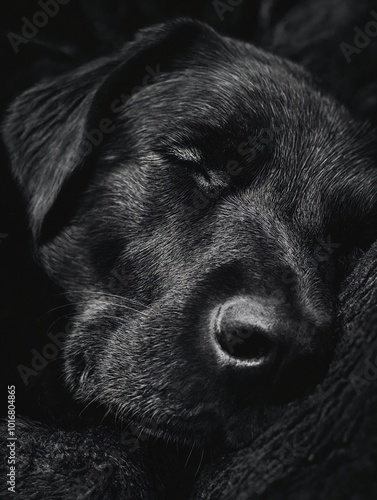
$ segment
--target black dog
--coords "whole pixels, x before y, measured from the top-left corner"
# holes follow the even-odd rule
[[[346,275],[359,251],[367,247],[375,235],[377,180],[375,138],[369,127],[354,120],[346,110],[326,95],[302,68],[244,43],[222,37],[202,23],[183,20],[144,30],[118,54],[31,89],[20,96],[11,107],[4,126],[4,138],[9,149],[13,170],[27,202],[36,255],[47,274],[68,292],[76,307],[74,330],[65,345],[65,379],[76,399],[86,402],[95,401],[128,422],[136,422],[144,434],[197,446],[216,445],[219,449],[240,448],[274,420],[285,403],[308,389],[321,377],[331,357],[336,293],[340,280]]]

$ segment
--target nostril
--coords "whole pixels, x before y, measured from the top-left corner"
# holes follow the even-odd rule
[[[228,353],[237,358],[259,361],[269,358],[274,350],[274,343],[266,337],[266,334],[255,327],[249,326],[240,326],[234,325],[218,332],[218,341],[223,350]]]

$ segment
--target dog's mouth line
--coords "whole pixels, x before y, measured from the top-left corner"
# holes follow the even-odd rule
[[[201,447],[206,444],[214,442],[224,442],[224,431],[220,425],[209,421],[205,421],[199,414],[193,421],[189,422],[187,418],[184,422],[178,418],[173,421],[168,419],[154,422],[150,425],[146,424],[142,421],[131,418],[124,419],[120,424],[122,429],[122,433],[137,440],[143,441],[160,439],[167,442],[172,441],[178,445],[194,447]],[[194,425],[195,422],[200,425]]]

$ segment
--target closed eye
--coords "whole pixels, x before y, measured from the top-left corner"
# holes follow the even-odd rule
[[[213,200],[217,199],[225,193],[229,187],[230,177],[227,172],[215,165],[210,165],[210,160],[203,155],[200,149],[193,147],[183,147],[173,146],[163,153],[163,157],[171,166],[175,166],[179,176],[184,172],[208,198]]]
[[[188,161],[184,161],[180,160],[180,166],[184,168],[193,178],[196,183],[200,189],[209,193],[212,193],[213,196],[218,196],[220,192],[227,188],[229,183],[229,179],[227,175],[223,172],[209,167],[204,163],[195,163]]]
[[[214,175],[214,171],[209,168],[205,159],[200,150],[196,148],[179,148],[177,147],[164,154],[165,158],[171,163],[185,170],[189,175],[193,176],[194,180],[203,188],[208,189],[212,186],[218,184],[217,176]]]

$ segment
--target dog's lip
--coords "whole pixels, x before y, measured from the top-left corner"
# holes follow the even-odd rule
[[[154,438],[173,439],[182,444],[191,444],[196,443],[200,445],[216,438],[218,440],[223,433],[224,423],[220,421],[220,417],[217,412],[209,410],[202,410],[186,416],[176,415],[174,417],[159,415],[158,419],[146,418],[139,420],[135,418],[129,418],[125,419],[125,424],[134,425],[137,429],[136,435]],[[145,421],[152,425],[146,425]]]

